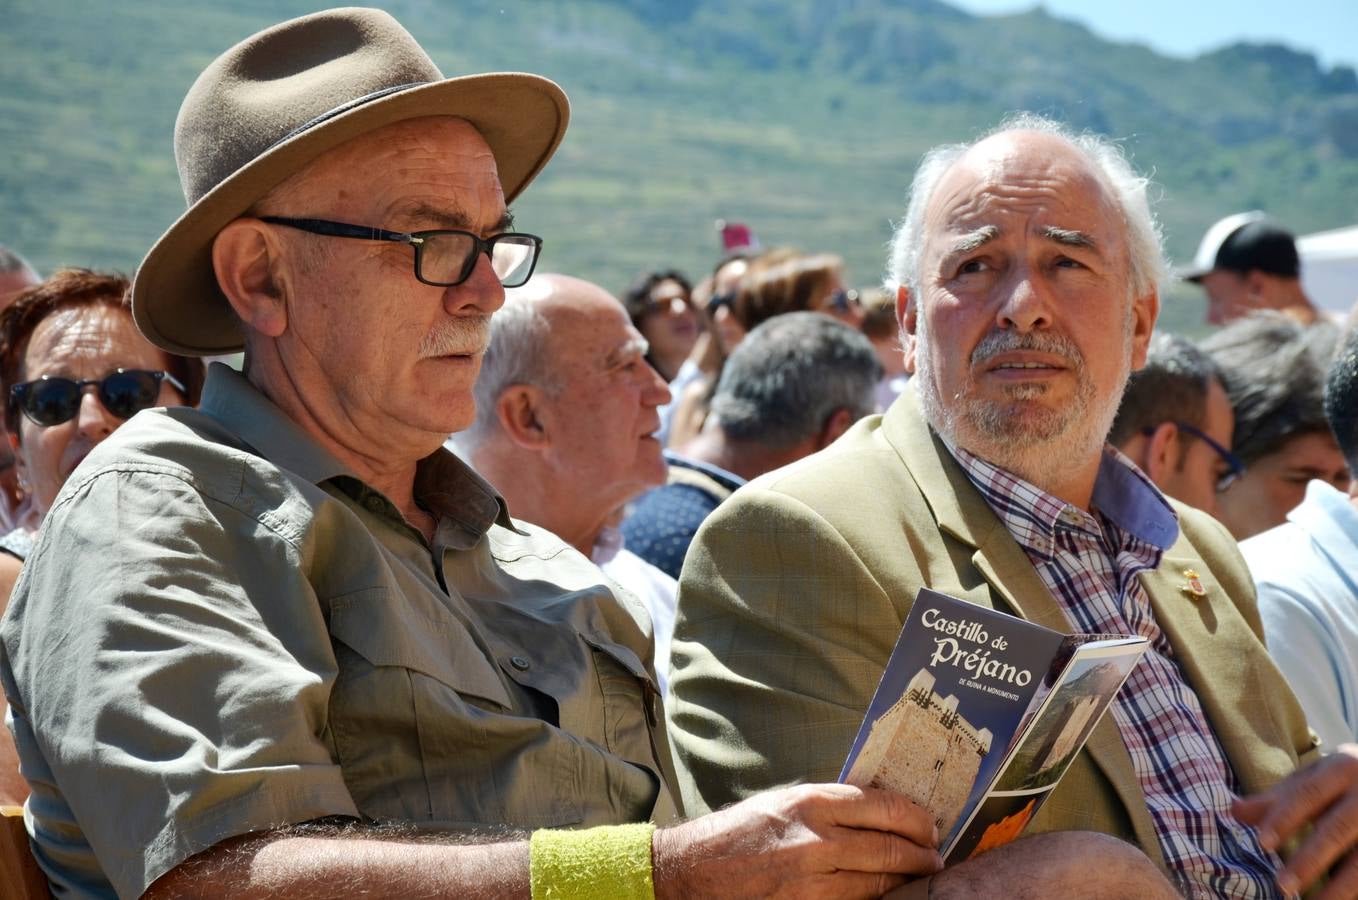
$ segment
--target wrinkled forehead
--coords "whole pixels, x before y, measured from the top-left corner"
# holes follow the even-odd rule
[[[123,307],[102,302],[65,305],[56,309],[39,321],[32,331],[25,352],[25,363],[39,359],[58,360],[78,357],[87,358],[152,351],[159,353],[139,332],[129,312]]]
[[[429,116],[394,123],[353,138],[323,153],[276,188],[274,193],[286,196],[339,193],[367,194],[422,190],[436,195],[450,191],[493,192],[503,203],[496,161],[487,141],[468,120],[449,116]]]
[[[1062,138],[1039,133],[1022,132],[1002,134],[982,141],[962,155],[942,176],[925,213],[925,236],[966,235],[986,226],[1000,229],[1053,227],[1097,235],[1105,245],[1124,246],[1127,234],[1112,189],[1092,161]]]

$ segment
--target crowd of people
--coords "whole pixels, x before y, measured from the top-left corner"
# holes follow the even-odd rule
[[[1358,329],[1319,310],[1304,295],[1293,237],[1257,212],[1231,216],[1209,229],[1190,268],[1170,272],[1147,186],[1113,141],[1028,114],[921,159],[890,248],[883,287],[853,288],[840,256],[743,242],[696,279],[661,264],[616,294],[582,276],[539,268],[544,238],[519,230],[508,208],[547,163],[565,135],[570,104],[552,81],[523,73],[444,77],[405,28],[383,11],[342,8],[288,21],[247,38],[208,65],[183,101],[174,141],[188,208],[148,253],[133,279],[73,267],[42,277],[16,253],[0,249],[0,367],[6,431],[0,477],[0,679],[9,707],[0,752],[0,805],[20,802],[32,857],[56,896],[970,897],[996,894],[1121,897],[1358,897],[1358,487]],[[1021,839],[944,868],[931,815],[901,794],[836,781],[915,596],[925,587],[1066,631],[1141,635],[1150,649]],[[1156,331],[1161,285],[1174,276],[1201,284],[1214,332],[1202,342]],[[244,351],[239,367],[203,360]]]

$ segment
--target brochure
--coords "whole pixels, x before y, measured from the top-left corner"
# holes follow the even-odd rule
[[[840,782],[891,789],[906,794],[935,817],[945,863],[956,863],[1016,839],[1056,785],[1149,645],[1140,636],[1066,634],[924,588],[916,598],[840,776]]]

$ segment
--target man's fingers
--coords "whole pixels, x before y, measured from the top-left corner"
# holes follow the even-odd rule
[[[1358,759],[1345,755],[1335,755],[1324,759],[1286,779],[1266,793],[1235,804],[1236,814],[1243,820],[1258,827],[1261,843],[1268,849],[1275,850],[1288,840],[1302,827],[1320,819],[1323,812],[1358,781]],[[1265,807],[1260,815],[1254,801],[1262,802]],[[1255,815],[1252,820],[1245,815]]]
[[[1358,796],[1349,796],[1332,805],[1327,812],[1316,820],[1314,829],[1288,860],[1279,877],[1279,885],[1289,893],[1307,889],[1333,865],[1351,851],[1358,836]]]
[[[1256,825],[1263,821],[1271,808],[1278,800],[1274,789],[1246,797],[1238,798],[1232,803],[1232,813],[1237,819],[1246,824]]]
[[[942,869],[942,861],[938,852],[931,846],[924,846],[895,834],[875,830],[838,827],[825,836],[827,853],[823,860],[835,869],[869,873],[892,873],[915,876],[932,874]]]
[[[1331,873],[1330,879],[1321,893],[1317,895],[1316,900],[1348,900],[1348,898],[1358,897],[1358,856],[1351,856],[1346,862]]]
[[[894,833],[921,846],[936,848],[939,838],[932,816],[904,795],[891,791],[869,788],[855,788],[845,785],[835,785],[834,788],[847,788],[855,794],[835,791],[831,820],[835,824],[848,827]]]

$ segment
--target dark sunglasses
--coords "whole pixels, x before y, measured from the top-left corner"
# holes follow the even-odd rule
[[[733,309],[736,296],[736,291],[729,291],[720,293],[714,294],[708,299],[705,309],[708,316],[714,316],[720,308],[725,307],[729,309]]]
[[[39,426],[50,427],[69,421],[78,414],[84,389],[88,386],[97,386],[97,397],[108,412],[121,419],[127,419],[139,411],[156,405],[162,381],[167,381],[183,395],[188,395],[185,387],[173,376],[164,371],[156,371],[118,368],[101,379],[72,379],[50,376],[13,385],[9,393],[10,405],[21,409],[25,416]]]
[[[1218,493],[1224,492],[1246,472],[1246,466],[1240,458],[1200,429],[1186,422],[1176,421],[1172,423],[1181,431],[1200,439],[1210,447],[1228,468],[1219,475],[1215,487]],[[1155,427],[1142,428],[1143,435],[1149,436],[1154,433]]]

